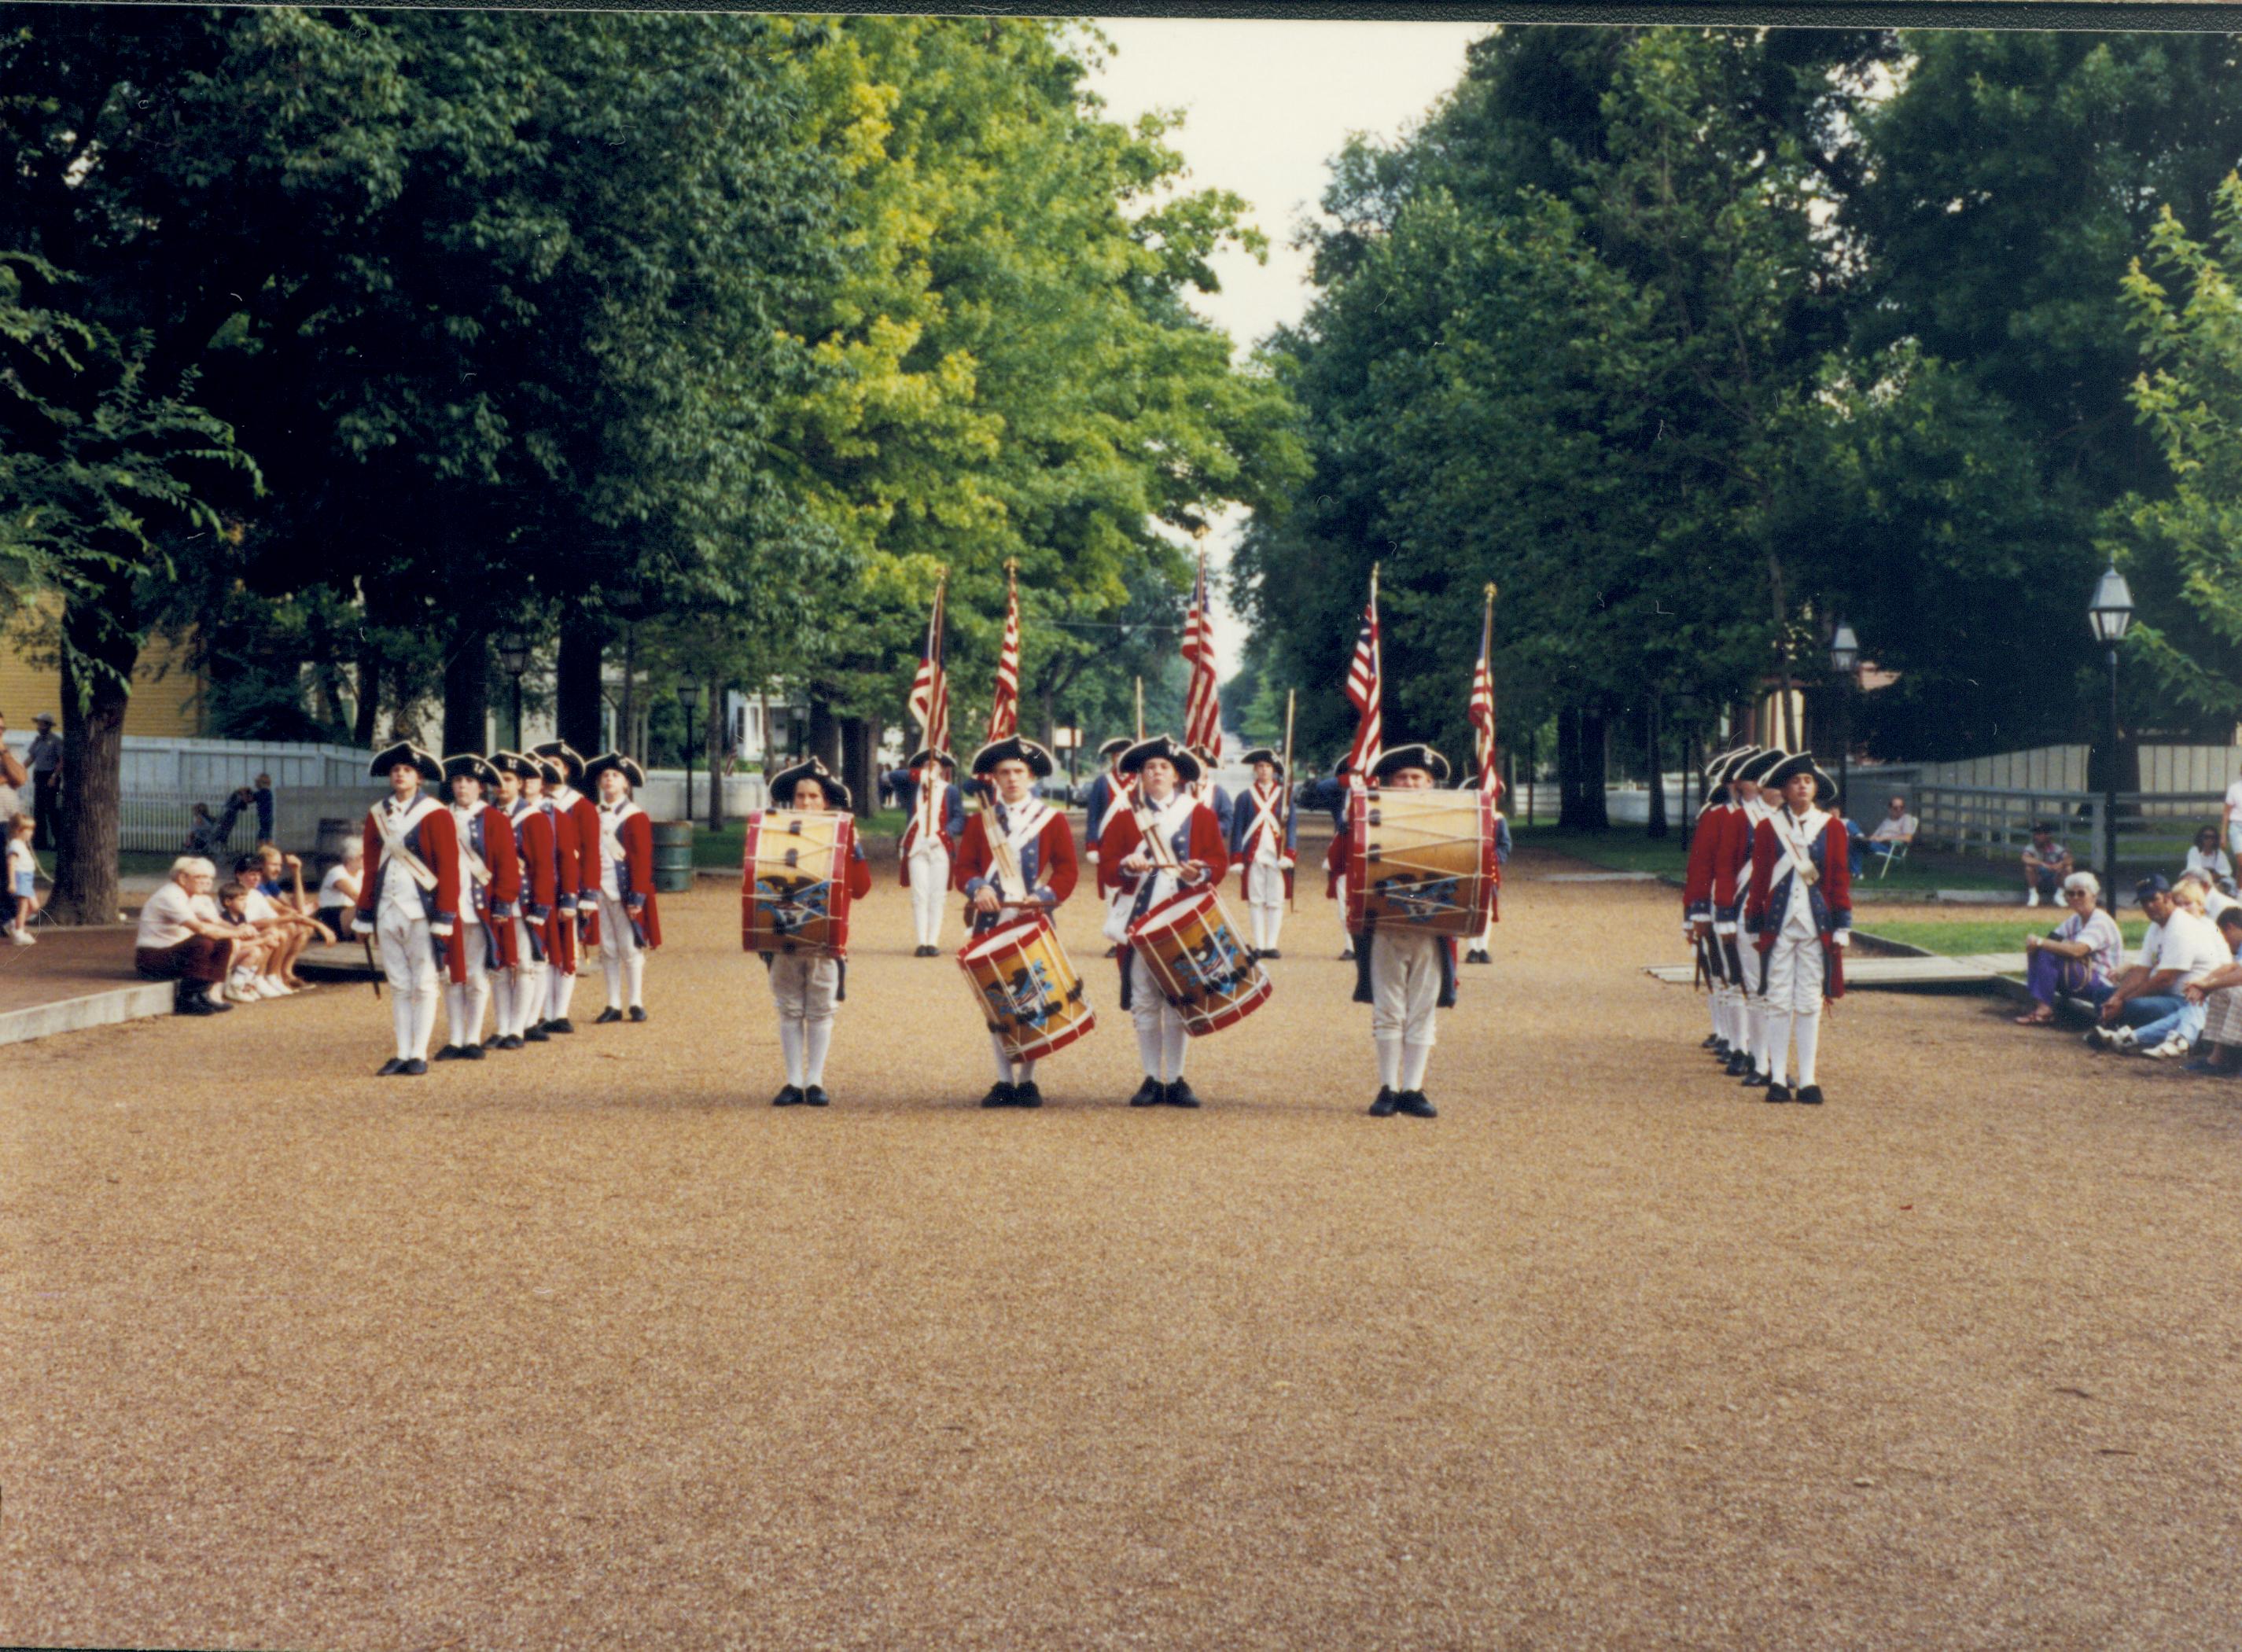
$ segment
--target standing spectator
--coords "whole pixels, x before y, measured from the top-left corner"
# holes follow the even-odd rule
[[[255,778],[254,788],[250,796],[258,817],[258,837],[260,843],[269,843],[273,836],[274,798],[270,774],[260,773]]]
[[[4,857],[5,868],[4,916],[10,944],[19,946],[32,944],[36,939],[30,928],[38,903],[36,890],[37,863],[31,843],[34,829],[33,818],[20,812],[9,818]]]
[[[2231,856],[2242,858],[2242,777],[2229,786],[2225,793],[2220,827]]]
[[[2019,1025],[2041,1025],[2053,1023],[2055,1001],[2058,997],[2078,999],[2097,1007],[2109,997],[2123,964],[2123,936],[2114,918],[2098,907],[2099,883],[2092,872],[2076,871],[2063,881],[2063,896],[2071,912],[2048,937],[2028,935],[2024,941],[2028,956],[2027,985],[2037,1004],[2033,1010],[2015,1018]]]
[[[317,915],[320,922],[339,939],[351,935],[351,913],[358,903],[363,879],[364,847],[361,835],[354,834],[346,841],[341,860],[328,869],[320,883],[317,897]]]
[[[209,860],[187,855],[173,862],[170,881],[149,897],[139,916],[135,957],[136,970],[145,978],[178,982],[175,1007],[178,1013],[204,1015],[232,1009],[222,991],[236,946],[253,938],[253,930],[225,921],[211,895],[216,869]]]
[[[0,715],[0,818],[11,817],[22,806],[17,792],[29,784],[29,773],[19,758],[7,747],[4,738],[6,725],[4,715]]]
[[[33,796],[33,815],[36,824],[32,843],[34,850],[53,850],[61,799],[63,776],[63,742],[56,732],[53,715],[43,712],[34,719],[37,729],[26,755]]]
[[[2206,825],[2198,831],[2187,855],[2183,875],[2202,872],[2212,886],[2231,894],[2234,889],[2232,861],[2219,846],[2219,834],[2217,828]]]
[[[2074,869],[2071,856],[2066,846],[2055,839],[2053,824],[2042,821],[2031,826],[2031,844],[2023,853],[2022,863],[2028,908],[2041,905],[2043,895],[2051,903],[2057,898],[2063,881]]]
[[[2185,998],[2185,989],[2228,963],[2232,957],[2214,925],[2178,901],[2162,875],[2152,875],[2137,884],[2137,898],[2151,923],[2136,964],[2124,972],[2099,1011],[2099,1024],[2085,1036],[2091,1048],[2138,1051],[2162,1058],[2184,1054],[2203,1026],[2204,1007]]]

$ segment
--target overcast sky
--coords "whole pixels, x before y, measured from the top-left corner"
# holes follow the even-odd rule
[[[1460,76],[1467,44],[1489,30],[1487,24],[1265,21],[1174,18],[1099,19],[1115,49],[1095,83],[1113,118],[1128,123],[1151,108],[1183,108],[1185,124],[1168,140],[1185,156],[1191,171],[1185,188],[1232,188],[1251,203],[1251,218],[1274,242],[1265,267],[1242,254],[1227,254],[1216,264],[1223,291],[1199,300],[1201,312],[1226,330],[1241,350],[1303,312],[1307,301],[1306,257],[1288,245],[1297,218],[1312,209],[1327,180],[1326,163],[1356,130],[1390,138],[1420,118]],[[1238,668],[1244,628],[1218,602],[1215,635],[1225,675]],[[1238,525],[1232,520],[1212,534],[1217,559],[1225,557]]]

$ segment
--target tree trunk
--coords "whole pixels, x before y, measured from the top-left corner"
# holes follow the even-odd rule
[[[488,736],[489,645],[487,633],[479,622],[462,622],[446,666],[444,685],[443,752],[437,755],[485,752]]]
[[[119,917],[118,861],[120,836],[122,730],[130,695],[129,682],[139,654],[132,575],[111,571],[97,590],[77,594],[65,604],[61,716],[66,796],[57,834],[57,872],[50,916],[59,923],[109,924]],[[79,672],[71,662],[72,647],[110,669]]]
[[[724,823],[723,784],[726,769],[722,758],[728,754],[726,686],[720,683],[711,685],[708,719],[704,733],[704,755],[710,779],[709,797],[706,822],[710,831],[721,830]]]
[[[855,716],[840,719],[842,778],[852,793],[856,815],[868,818],[876,807],[877,796],[874,729],[871,720]]]
[[[357,664],[357,699],[354,711],[353,740],[359,748],[371,748],[376,741],[384,657],[369,633],[359,651]]]
[[[1669,828],[1662,782],[1662,733],[1658,701],[1654,695],[1649,701],[1647,710],[1647,740],[1648,753],[1649,784],[1647,835],[1650,839],[1663,839],[1668,835]]]
[[[627,623],[622,628],[623,652],[621,694],[618,703],[615,749],[644,762],[644,752],[638,748],[636,682],[635,624]]]
[[[555,688],[556,726],[559,737],[587,758],[607,750],[602,716],[602,657],[608,628],[604,617],[585,605],[577,603],[564,610],[560,628]]]
[[[1567,707],[1559,712],[1559,741],[1560,826],[1567,829],[1601,831],[1608,828],[1608,817],[1605,797],[1606,723],[1601,713]]]
[[[838,728],[828,699],[816,685],[812,684],[808,694],[807,755],[816,757],[830,769],[837,771],[841,766]]]

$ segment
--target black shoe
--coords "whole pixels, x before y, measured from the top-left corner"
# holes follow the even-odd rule
[[[789,1083],[782,1088],[774,1097],[771,1103],[772,1106],[782,1107],[799,1105],[804,1100],[805,1091]]]
[[[1822,1092],[1818,1085],[1809,1085],[1799,1087],[1795,1098],[1798,1103],[1812,1105],[1822,1105],[1824,1099]]]
[[[829,1105],[829,1098],[822,1085],[812,1084],[802,1092],[802,1098],[804,1105],[814,1107],[824,1107]]]
[[[1769,1077],[1761,1073],[1755,1067],[1748,1070],[1740,1081],[1742,1087],[1763,1087],[1769,1084]]]
[[[1740,1078],[1753,1071],[1753,1062],[1749,1053],[1743,1051],[1732,1051],[1725,1064],[1725,1071],[1728,1076]]]
[[[1014,1086],[1010,1083],[1000,1081],[991,1086],[981,1100],[980,1105],[983,1108],[1004,1108],[1016,1105]]]
[[[594,1019],[594,1024],[605,1024],[620,1022],[624,1018],[621,1011],[613,1006],[608,1006]]]
[[[1421,1091],[1406,1091],[1397,1098],[1396,1111],[1404,1115],[1422,1118],[1430,1118],[1438,1117],[1437,1110]]]
[[[1339,961],[1351,961],[1354,959],[1356,955],[1353,949],[1349,948],[1339,955]]]
[[[1032,1080],[1013,1086],[1012,1105],[1023,1108],[1039,1108],[1043,1104],[1043,1098],[1038,1086]]]
[[[1716,1060],[1725,1064],[1735,1053],[1725,1040],[1716,1039],[1709,1047]]]
[[[641,1024],[647,1022],[648,1018],[648,1013],[642,1006],[632,1006],[628,1012],[628,1018],[631,1023]]]
[[[549,1020],[545,1024],[545,1030],[547,1033],[566,1035],[574,1033],[575,1030],[570,1019],[564,1017],[556,1019]]]
[[[1148,1075],[1126,1104],[1132,1107],[1144,1107],[1158,1104],[1164,1099],[1164,1087],[1161,1082]]]
[[[1701,1047],[1708,1050],[1717,1050],[1722,1042],[1718,1034],[1708,1034],[1702,1042]]]
[[[1265,960],[1280,960],[1282,956],[1280,950],[1272,948],[1260,955]]]
[[[1396,1111],[1400,1098],[1397,1093],[1389,1088],[1382,1086],[1368,1110],[1369,1116],[1379,1118],[1390,1117]]]
[[[460,1048],[458,1058],[468,1060],[481,1060],[486,1058],[486,1050],[481,1044],[471,1044]]]
[[[218,1013],[222,1006],[211,1003],[206,997],[198,992],[192,994],[181,996],[175,999],[175,1014],[189,1016],[205,1016]]]
[[[1487,952],[1476,949],[1467,950],[1465,961],[1469,964],[1484,964],[1491,963],[1491,957]]]
[[[548,1036],[542,1023],[537,1023],[529,1026],[520,1037],[526,1042],[548,1042]]]
[[[438,1061],[448,1061],[460,1058],[462,1052],[459,1046],[448,1044],[438,1050],[432,1059]]]
[[[1792,1100],[1792,1092],[1788,1084],[1769,1083],[1766,1086],[1766,1092],[1762,1098],[1766,1103],[1782,1103]]]
[[[407,1064],[405,1059],[393,1058],[378,1069],[376,1076],[395,1076],[402,1072]]]
[[[425,1059],[415,1058],[403,1064],[399,1071],[399,1076],[424,1076],[427,1071],[427,1063]]]
[[[1163,1100],[1169,1105],[1185,1108],[1198,1108],[1202,1104],[1186,1081],[1180,1078],[1165,1086]]]
[[[1104,957],[1109,959],[1118,958],[1118,945],[1109,945],[1104,953]]]
[[[213,1013],[221,1013],[231,1012],[235,1007],[233,1004],[222,998],[214,1002],[206,998],[203,1001],[209,1005],[210,1011]]]
[[[523,1047],[524,1040],[520,1035],[507,1035],[497,1041],[496,1048],[510,1051],[519,1050]]]

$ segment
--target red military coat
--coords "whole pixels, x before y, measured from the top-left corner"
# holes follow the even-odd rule
[[[457,841],[450,808],[424,791],[419,791],[406,811],[413,823],[403,833],[404,846],[435,876],[436,888],[420,891],[422,909],[432,926],[457,929],[460,909]],[[383,834],[376,821],[394,805],[393,796],[370,808],[363,831],[364,873],[357,909],[358,917],[369,923],[376,923],[382,876]]]
[[[650,950],[661,945],[661,935],[654,882],[651,820],[642,809],[627,801],[615,831],[623,856],[617,865],[617,883],[621,903],[631,921],[639,944]],[[587,887],[595,893],[600,890],[600,847],[596,838],[592,844]],[[603,810],[598,816],[603,826],[607,817]]]
[[[519,960],[515,931],[511,920],[522,893],[521,869],[514,833],[503,811],[487,804],[474,812],[467,830],[467,845],[483,861],[491,878],[487,885],[470,885],[467,890],[473,918],[457,926],[446,945],[448,975],[454,983],[464,984],[467,977],[468,947],[476,944],[487,944],[493,968],[512,968]]]
[[[1827,812],[1815,826],[1808,857],[1817,876],[1805,891],[1824,957],[1824,997],[1833,999],[1843,996],[1843,950],[1835,937],[1850,929],[1852,912],[1849,888],[1849,843],[1841,817]],[[1750,885],[1742,921],[1762,955],[1773,950],[1798,880],[1796,867],[1773,818],[1760,821],[1754,832]]]
[[[1051,894],[1050,909],[1061,904],[1072,894],[1079,876],[1074,839],[1065,812],[1052,808],[1023,858],[1023,870],[1030,888],[1045,887]],[[993,875],[994,804],[969,816],[953,864],[953,886],[970,896]],[[968,909],[968,924],[978,930],[992,926],[995,918]]]

